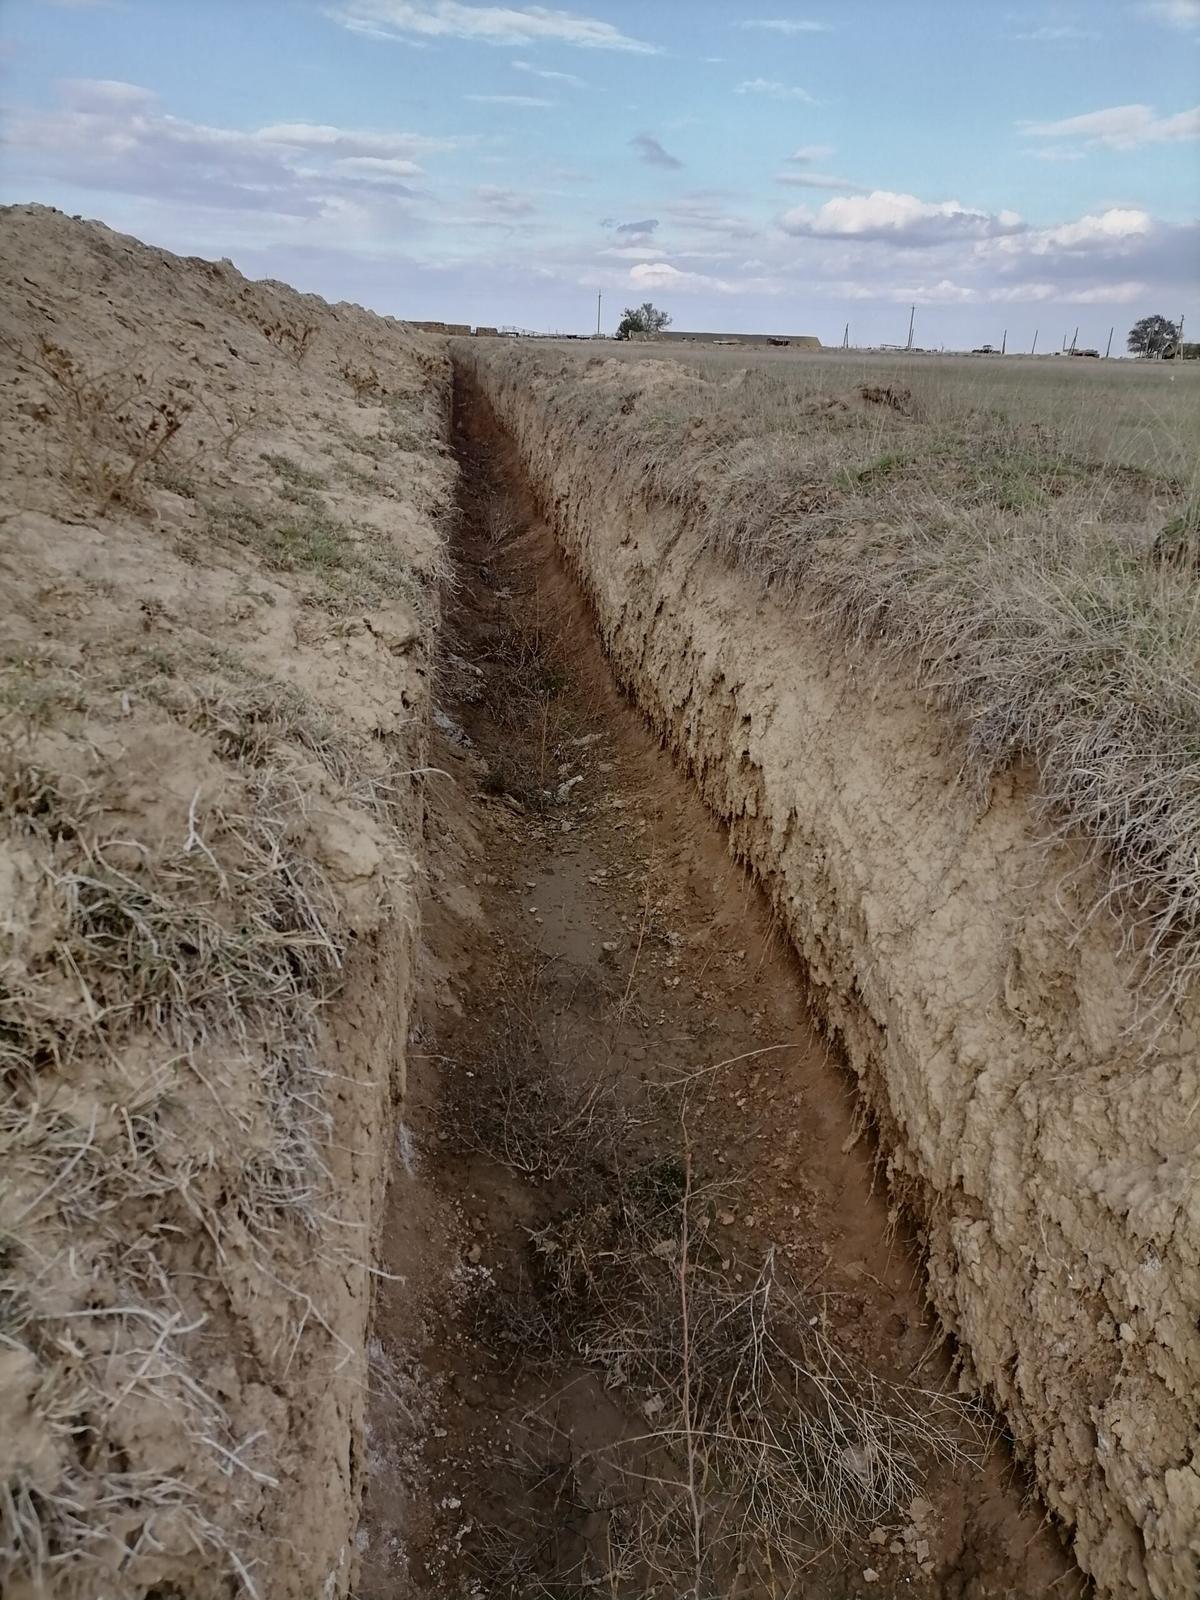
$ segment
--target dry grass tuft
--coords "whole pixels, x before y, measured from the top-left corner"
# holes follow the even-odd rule
[[[457,1064],[448,1076],[441,1105],[444,1132],[451,1150],[483,1155],[521,1178],[546,1185],[570,1173],[580,1182],[588,1169],[611,1158],[628,1129],[628,1115],[618,1103],[615,1082],[593,1079],[574,1087],[551,1069],[533,1023],[521,1012],[505,1007],[490,1033],[487,1049],[468,1064]]]
[[[181,1235],[205,1240],[219,1263],[231,1247],[256,1270],[269,1274],[271,1241],[284,1225],[317,1236],[330,1204],[321,1148],[328,1135],[318,1037],[318,1013],[338,982],[345,939],[335,902],[313,861],[294,844],[301,792],[280,777],[247,772],[242,809],[194,802],[178,845],[155,850],[103,826],[103,807],[87,785],[12,758],[4,765],[2,802],[13,846],[42,865],[41,936],[10,944],[0,975],[0,1223],[6,1280],[0,1322],[9,1379],[24,1399],[10,1414],[23,1420],[0,1499],[0,1579],[51,1582],[66,1596],[127,1592],[117,1582],[143,1552],[173,1558],[204,1549],[253,1594],[252,1559],[226,1531],[256,1518],[256,1486],[275,1483],[257,1436],[237,1439],[217,1394],[198,1377],[196,1337],[206,1317],[183,1307],[160,1262],[160,1247]],[[127,1468],[147,1430],[185,1447],[175,1476]],[[196,1077],[214,1102],[211,1126],[181,1117],[179,1074]],[[46,1095],[46,1075],[76,1091]],[[231,1168],[229,1144],[243,1152]]]
[[[36,420],[55,427],[66,449],[68,470],[100,516],[118,504],[139,510],[143,505],[142,487],[147,471],[160,462],[192,409],[192,401],[140,372],[117,371],[91,372],[66,349],[43,336],[29,349],[8,343],[17,361],[40,377],[49,403],[32,412]]]
[[[477,1529],[468,1548],[487,1593],[527,1597],[596,1592],[636,1600],[651,1595],[789,1594],[824,1547],[849,1544],[906,1509],[932,1466],[973,1464],[982,1457],[986,1434],[975,1407],[949,1394],[879,1377],[837,1346],[818,1294],[794,1281],[772,1248],[755,1261],[733,1247],[721,1224],[737,1180],[703,1181],[693,1164],[684,1105],[673,1090],[649,1090],[631,1099],[593,1075],[576,1076],[548,1058],[520,1013],[508,1008],[480,1058],[447,1067],[443,1129],[459,1153],[482,1156],[542,1189],[549,1206],[530,1224],[525,1255],[498,1284],[490,1274],[472,1286],[467,1309],[475,1333],[517,1384],[534,1372],[550,1400],[526,1418],[502,1470],[523,1480],[504,1527]],[[558,1421],[556,1394],[593,1381],[620,1407],[625,1424],[599,1426],[604,1443],[586,1446]]]

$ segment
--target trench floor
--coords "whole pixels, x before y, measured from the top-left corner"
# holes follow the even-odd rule
[[[562,1239],[561,1218],[607,1202],[605,1173],[669,1169],[710,1194],[702,1244],[714,1269],[751,1283],[767,1264],[849,1370],[926,1393],[954,1392],[953,1361],[923,1300],[918,1244],[886,1198],[869,1129],[857,1118],[850,1079],[810,1013],[804,976],[756,887],[729,854],[724,833],[612,678],[589,611],[485,402],[459,377],[454,438],[462,472],[455,587],[447,606],[427,828],[429,860],[420,1002],[382,1251],[360,1546],[359,1600],[463,1596],[808,1597],[812,1600],[899,1594],[957,1600],[1082,1596],[1087,1588],[998,1439],[955,1461],[916,1454],[917,1488],[861,1533],[835,1540],[814,1523],[786,1562],[741,1545],[725,1513],[719,1551],[704,1551],[702,1582],[664,1556],[677,1514],[686,1544],[689,1505],[684,1454],[647,1444],[679,1397],[564,1345],[545,1300],[546,1258],[534,1241]]]

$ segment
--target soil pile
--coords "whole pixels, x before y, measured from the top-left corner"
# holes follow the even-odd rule
[[[0,1584],[8,1596],[341,1596],[351,1583],[373,1259],[404,1067],[430,674],[452,469],[445,451],[449,380],[444,348],[384,318],[241,277],[229,264],[183,259],[32,205],[5,211],[0,317],[1,581],[5,598],[0,639],[0,1261]]]

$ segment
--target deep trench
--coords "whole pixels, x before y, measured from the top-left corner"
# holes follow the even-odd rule
[[[555,1258],[580,1238],[578,1218],[602,1213],[609,1231],[585,1236],[612,1256],[611,1220],[649,1173],[674,1196],[708,1193],[695,1265],[749,1284],[766,1265],[803,1325],[815,1326],[857,1382],[916,1386],[931,1414],[955,1387],[955,1364],[923,1299],[919,1239],[889,1205],[849,1079],[812,1011],[804,976],[760,892],[730,855],[725,834],[612,679],[581,587],[565,568],[509,441],[465,373],[457,373],[453,438],[461,475],[454,586],[447,600],[426,842],[430,859],[420,1003],[385,1233],[376,1329],[359,1595],[365,1600],[444,1596],[840,1597],[869,1593],[956,1597],[1082,1595],[1086,1588],[1003,1445],[963,1420],[958,1460],[914,1450],[915,1488],[854,1532],[837,1534],[813,1517],[767,1557],[729,1504],[723,1459],[708,1460],[697,1492],[693,1446],[662,1448],[654,1420],[679,1402],[663,1355],[661,1384],[576,1336]],[[650,1241],[653,1262],[678,1276],[679,1239]]]

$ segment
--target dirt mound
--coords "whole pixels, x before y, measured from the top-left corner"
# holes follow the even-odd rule
[[[429,670],[452,470],[445,454],[449,378],[443,348],[384,318],[241,277],[229,264],[184,259],[36,206],[6,210],[0,306],[3,616],[0,637],[0,1171],[0,1476],[0,1586],[10,1595],[336,1596],[351,1583],[373,1255],[402,1072],[413,936]]]

